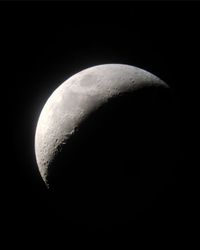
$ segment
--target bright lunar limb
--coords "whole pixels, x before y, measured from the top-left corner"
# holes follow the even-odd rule
[[[70,144],[70,139],[76,132],[83,120],[85,120],[93,112],[113,98],[125,93],[135,92],[140,89],[151,87],[159,87],[168,88],[167,84],[157,77],[150,73],[137,67],[120,64],[106,64],[88,68],[72,76],[59,86],[51,95],[44,106],[40,115],[37,125],[35,137],[35,149],[36,159],[40,173],[47,186],[51,187],[50,183],[48,183],[49,171],[49,167],[62,150],[63,145]]]

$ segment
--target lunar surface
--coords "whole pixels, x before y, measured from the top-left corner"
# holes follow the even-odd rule
[[[105,64],[86,69],[72,76],[59,86],[48,99],[41,112],[37,125],[35,137],[35,154],[40,173],[44,181],[50,190],[56,190],[56,196],[65,201],[61,206],[63,210],[71,208],[68,212],[69,217],[82,218],[86,220],[90,217],[102,219],[111,218],[116,221],[133,214],[133,210],[153,193],[152,189],[160,189],[160,185],[164,182],[161,176],[167,176],[166,171],[167,154],[169,155],[166,141],[169,137],[167,131],[170,127],[165,124],[168,120],[168,104],[165,93],[169,88],[167,84],[151,73],[133,66],[118,64]]]
[[[105,103],[110,99],[123,93],[135,91],[141,88],[153,86],[159,86],[168,87],[162,80],[150,73],[136,67],[126,65],[114,64],[96,66],[86,69],[76,74],[67,80],[55,90],[47,101],[40,115],[36,129],[35,140],[35,150],[37,163],[42,177],[48,185],[48,177],[49,165],[61,149],[63,144],[67,144],[70,137],[75,133],[78,128],[80,123],[96,109]]]

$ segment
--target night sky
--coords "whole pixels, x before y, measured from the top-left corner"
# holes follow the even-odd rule
[[[0,9],[1,58],[3,73],[1,80],[1,94],[3,102],[2,109],[5,132],[3,132],[4,147],[2,159],[2,168],[6,170],[6,174],[1,177],[3,194],[4,198],[2,204],[3,211],[1,215],[2,227],[10,242],[15,239],[20,243],[25,244],[24,237],[31,244],[35,243],[40,246],[40,242],[47,240],[46,246],[59,242],[68,246],[73,238],[74,245],[82,238],[86,239],[100,237],[102,241],[111,234],[115,243],[119,237],[125,236],[134,245],[139,238],[142,243],[152,241],[164,245],[173,241],[179,244],[188,231],[189,217],[186,206],[189,194],[184,179],[188,175],[183,163],[183,157],[181,147],[181,132],[182,126],[181,116],[185,99],[186,89],[196,78],[191,73],[195,65],[195,58],[199,50],[198,43],[198,36],[199,8],[197,4],[182,3],[144,3],[111,3],[46,3],[42,3],[2,3]],[[157,197],[152,206],[139,217],[127,225],[116,225],[105,232],[101,229],[95,230],[84,225],[66,223],[59,215],[59,211],[52,205],[47,191],[37,169],[34,152],[34,135],[38,117],[44,104],[50,95],[64,80],[83,69],[95,65],[106,63],[121,63],[133,65],[151,72],[167,82],[174,93],[177,112],[176,121],[178,142],[174,161],[175,165],[171,187]]]

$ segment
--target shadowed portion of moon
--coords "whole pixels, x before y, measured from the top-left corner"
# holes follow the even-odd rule
[[[119,95],[111,99],[88,116],[77,128],[72,136],[68,139],[68,143],[64,145],[60,148],[61,152],[57,154],[49,167],[48,178],[47,180],[51,188],[51,191],[55,199],[54,201],[60,212],[69,220],[79,223],[93,223],[97,225],[113,223],[126,223],[135,218],[154,198],[156,194],[160,192],[169,185],[169,181],[173,168],[174,150],[175,144],[173,143],[174,137],[173,124],[174,118],[172,97],[169,88],[163,88],[163,86],[150,86],[136,91]]]

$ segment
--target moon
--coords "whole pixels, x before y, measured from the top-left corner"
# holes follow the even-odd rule
[[[148,185],[142,196],[150,190],[159,178],[155,179],[155,171],[157,175],[162,168],[159,161],[156,171],[152,170],[156,165],[154,161],[161,158],[167,153],[161,138],[166,132],[165,123],[160,122],[160,116],[164,117],[166,122],[166,113],[162,107],[163,101],[163,96],[158,98],[158,90],[163,93],[170,88],[163,80],[144,70],[133,66],[121,64],[105,64],[88,68],[79,72],[68,79],[57,88],[48,99],[42,110],[37,124],[35,136],[35,155],[40,174],[49,189],[63,190],[63,185],[67,191],[65,198],[68,204],[75,204],[79,200],[82,205],[76,205],[74,209],[79,215],[83,211],[89,211],[85,208],[86,200],[90,203],[90,210],[95,211],[94,206],[98,207],[98,211],[108,210],[107,204],[115,197],[115,207],[124,206],[130,207],[130,201],[125,201],[126,196],[121,192],[125,188],[128,200],[135,200],[135,203],[140,203],[140,198],[132,198],[129,190],[142,190]],[[144,173],[138,180],[138,173],[134,172],[138,163]],[[127,176],[124,182],[120,181],[122,176]],[[129,164],[128,173],[124,170]],[[107,202],[102,202],[107,195]],[[86,196],[93,191],[87,200]],[[157,97],[160,103],[154,101]],[[101,190],[106,190],[103,196]],[[159,134],[155,140],[155,133]],[[112,180],[107,176],[112,176]],[[130,186],[134,183],[134,188]]]
[[[96,110],[110,99],[123,93],[135,91],[141,88],[153,86],[161,86],[165,88],[168,86],[161,79],[148,72],[133,66],[116,64],[108,64],[91,67],[80,72],[71,77],[55,90],[47,101],[40,115],[37,125],[35,137],[35,151],[37,163],[42,177],[46,184],[48,185],[48,172],[50,163],[61,149],[62,145],[66,144],[84,119],[91,114],[92,111]]]

